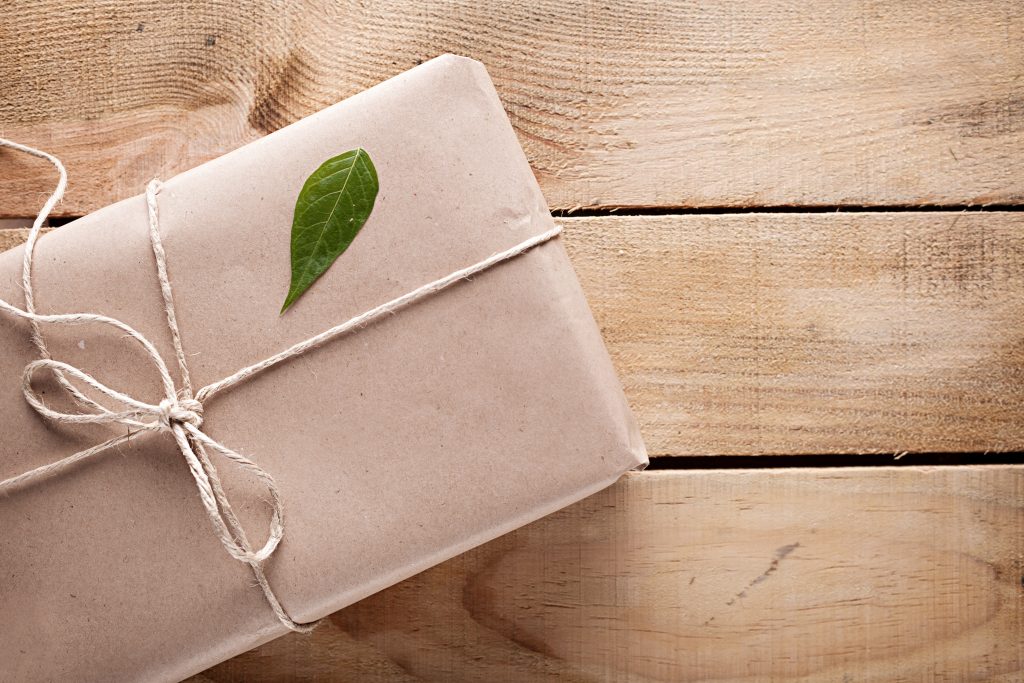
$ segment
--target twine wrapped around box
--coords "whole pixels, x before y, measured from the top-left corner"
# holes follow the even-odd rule
[[[182,386],[177,388],[166,363],[151,342],[134,328],[116,319],[94,313],[38,314],[34,304],[32,272],[36,244],[42,225],[67,188],[67,173],[58,158],[40,150],[0,138],[0,146],[42,158],[53,164],[59,173],[59,183],[36,217],[25,246],[22,275],[25,304],[24,310],[0,299],[0,311],[30,322],[32,340],[41,358],[26,364],[23,376],[23,392],[27,402],[43,417],[61,424],[107,424],[127,426],[128,432],[56,461],[0,482],[0,495],[42,479],[129,440],[137,431],[161,431],[171,433],[193,476],[204,508],[219,539],[231,557],[249,565],[276,617],[290,630],[306,633],[320,622],[298,623],[289,616],[274,593],[262,565],[274,552],[284,536],[284,507],[273,477],[256,463],[211,438],[202,429],[204,403],[218,393],[231,388],[266,369],[306,353],[357,328],[362,327],[525,252],[558,236],[562,229],[559,225],[484,259],[410,291],[194,392],[179,332],[165,254],[159,232],[158,196],[162,183],[153,179],[146,188],[150,241]],[[158,403],[146,403],[107,386],[83,370],[51,357],[41,330],[40,323],[63,325],[102,323],[118,329],[141,346],[159,372],[165,396]],[[210,448],[261,479],[271,497],[272,511],[267,542],[255,553],[225,493],[217,471],[205,449]],[[32,380],[39,370],[48,370],[83,412],[61,412],[46,405],[33,387]],[[79,381],[122,406],[114,411],[82,392],[69,378]]]

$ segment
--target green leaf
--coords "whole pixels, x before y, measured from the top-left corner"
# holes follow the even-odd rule
[[[291,237],[291,284],[280,313],[285,312],[331,265],[349,246],[370,215],[378,192],[378,180],[375,168],[367,152],[360,147],[327,160],[305,181],[296,202]]]

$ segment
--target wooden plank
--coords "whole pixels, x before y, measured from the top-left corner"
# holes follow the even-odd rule
[[[4,251],[21,244],[27,239],[32,220],[22,219],[0,219],[0,251]],[[29,227],[20,227],[25,224]]]
[[[565,220],[567,246],[653,455],[864,453],[1024,450],[1024,215],[1015,212],[903,213],[757,214],[578,218]],[[0,231],[0,246],[12,242]]]
[[[588,218],[566,221],[569,250],[653,454],[730,454],[1022,450],[1024,444],[1024,215],[1017,213],[906,213],[764,214]]]
[[[650,472],[628,476],[613,488],[424,573],[338,613],[309,637],[289,635],[212,669],[193,681],[221,683],[275,681],[770,681],[776,682],[1019,681],[1024,675],[1024,593],[1021,588],[1024,551],[1024,467],[989,467]]]
[[[552,207],[1019,203],[1024,195],[1024,57],[1018,38],[1024,31],[1024,12],[1018,2],[942,0],[881,6],[842,0],[726,2],[585,2],[578,0],[340,3],[329,0],[208,0],[187,9],[159,0],[120,3],[92,0],[69,7],[60,0],[41,0],[8,6],[0,17],[0,129],[4,136],[47,148],[68,162],[72,183],[60,213],[76,215],[139,192],[149,178],[167,176],[225,152],[447,50],[475,57],[487,64]],[[40,165],[5,158],[0,165],[0,215],[30,215],[52,183]]]

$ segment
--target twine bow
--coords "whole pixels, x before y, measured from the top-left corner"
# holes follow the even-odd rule
[[[26,304],[24,310],[0,299],[0,311],[30,321],[31,337],[41,357],[25,365],[22,388],[26,401],[43,417],[62,424],[102,424],[124,427],[126,432],[85,450],[0,482],[0,495],[66,469],[83,460],[129,441],[137,432],[170,432],[194,479],[203,506],[219,540],[232,557],[249,565],[276,617],[291,631],[308,632],[319,622],[299,623],[290,618],[269,584],[263,566],[281,542],[284,534],[284,510],[274,478],[256,463],[211,438],[202,430],[204,405],[211,397],[277,364],[303,354],[323,344],[518,255],[559,235],[562,227],[557,226],[503,251],[420,287],[204,387],[194,393],[178,327],[165,254],[159,232],[157,196],[162,186],[157,179],[148,183],[145,194],[149,219],[149,233],[169,330],[182,386],[177,387],[164,359],[149,340],[126,323],[104,315],[88,313],[40,314],[35,311],[32,272],[35,245],[43,223],[66,189],[66,170],[57,158],[45,152],[0,138],[0,145],[48,160],[59,171],[59,182],[35,220],[25,245],[22,282]],[[72,325],[101,324],[111,326],[139,344],[160,375],[164,398],[149,404],[110,387],[75,366],[52,358],[41,332],[40,323]],[[224,491],[217,469],[208,456],[207,449],[216,452],[257,477],[270,495],[271,513],[267,541],[255,552]],[[58,410],[44,403],[32,384],[40,371],[48,371],[79,410],[75,412]],[[114,409],[83,392],[72,379],[108,399]]]

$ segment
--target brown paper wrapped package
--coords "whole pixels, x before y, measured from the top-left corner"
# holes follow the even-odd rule
[[[256,461],[276,478],[285,501],[285,539],[267,565],[268,578],[290,614],[298,621],[311,621],[597,491],[647,461],[644,447],[562,244],[559,238],[242,384],[207,402],[204,431]],[[214,161],[167,180],[159,197],[161,230],[193,385],[202,386],[419,286],[552,227],[550,214],[484,68],[471,60],[445,55]],[[245,565],[228,556],[210,527],[181,454],[167,433],[146,433],[118,449],[0,499],[0,679],[24,681],[176,681],[284,633]],[[95,312],[122,319],[154,341],[165,359],[173,359],[148,238],[146,208],[141,195],[107,207],[43,237],[37,249],[35,285],[39,312]],[[351,247],[286,315],[278,315],[289,278],[289,238],[295,198],[305,178],[326,158],[360,145],[369,151],[379,171],[380,191],[373,214]],[[110,426],[53,426],[28,407],[21,392],[22,368],[35,358],[27,324],[2,317],[0,324],[0,480],[52,461],[112,437]],[[102,326],[48,327],[44,329],[53,355],[144,401],[160,400],[157,373],[136,346]],[[268,514],[262,489],[248,476],[222,464],[229,496],[256,546],[264,540]],[[21,249],[0,254],[0,297],[20,305]]]

